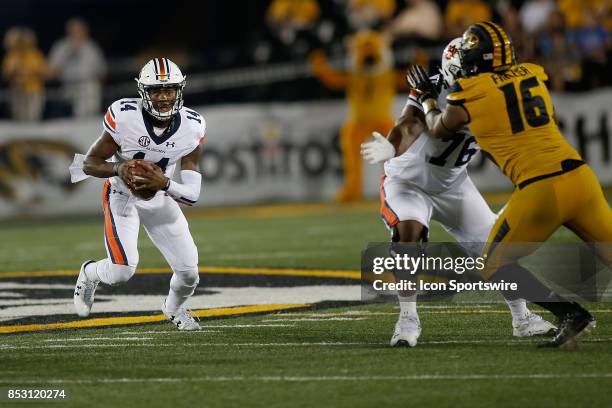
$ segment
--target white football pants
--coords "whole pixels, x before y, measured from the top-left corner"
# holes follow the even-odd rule
[[[190,232],[187,221],[179,206],[171,197],[159,193],[149,201],[137,200],[126,192],[114,187],[107,181],[104,186],[103,193],[105,243],[109,261],[109,270],[97,270],[102,282],[109,284],[117,284],[129,280],[135,271],[139,260],[137,244],[140,224],[141,222],[154,245],[159,249],[173,271],[171,286],[174,290],[190,297],[198,283],[198,252]]]
[[[453,186],[449,190],[435,194],[429,194],[410,183],[399,178],[385,177],[381,187],[381,212],[386,225],[392,229],[399,221],[414,220],[428,228],[431,219],[438,221],[449,234],[471,254],[479,255],[493,225],[496,219],[496,214],[492,212],[488,205],[469,177]]]

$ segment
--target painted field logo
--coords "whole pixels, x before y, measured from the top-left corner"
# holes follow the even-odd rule
[[[0,334],[56,329],[121,325],[161,322],[165,320],[160,311],[160,307],[167,293],[171,274],[165,269],[143,269],[126,285],[111,288],[102,286],[98,288],[91,315],[86,319],[79,319],[74,313],[72,296],[77,271],[61,271],[0,273]],[[199,318],[243,315],[253,313],[277,312],[290,309],[342,305],[360,301],[359,271],[346,271],[250,268],[206,268],[200,269],[201,283],[188,304]]]

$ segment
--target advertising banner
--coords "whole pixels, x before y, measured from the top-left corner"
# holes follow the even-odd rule
[[[238,205],[266,202],[331,200],[342,183],[342,165],[339,141],[339,132],[347,108],[343,101],[327,102],[252,104],[195,108],[206,117],[208,125],[207,137],[201,163],[203,175],[203,188],[199,206]],[[71,184],[68,168],[75,153],[84,153],[102,131],[101,118],[56,120],[35,124],[19,124],[7,121],[0,123],[0,218],[20,215],[93,213],[101,207],[101,180],[92,178],[76,184]],[[612,159],[610,153],[610,118],[612,114],[612,89],[583,94],[554,96],[558,123],[568,141],[575,146],[592,167],[604,185],[612,185]],[[470,173],[476,185],[484,191],[510,190],[512,186],[491,162],[477,154],[470,165]],[[364,163],[364,189],[366,196],[377,197],[382,166],[371,166]],[[393,110],[398,115],[404,103],[404,96],[398,96]]]

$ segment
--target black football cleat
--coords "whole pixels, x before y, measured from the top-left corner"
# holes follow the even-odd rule
[[[574,311],[568,313],[560,319],[558,326],[558,330],[555,336],[549,341],[538,344],[538,348],[555,348],[566,347],[574,350],[577,347],[576,338],[587,329],[596,326],[596,319],[586,310],[575,303],[576,308]]]

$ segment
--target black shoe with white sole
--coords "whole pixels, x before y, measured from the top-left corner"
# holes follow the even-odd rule
[[[576,303],[574,303],[575,309],[572,311],[564,315],[559,321],[557,334],[549,341],[538,344],[538,347],[543,348],[557,348],[565,346],[572,347],[576,347],[576,338],[586,330],[596,325],[596,321],[593,315]]]

